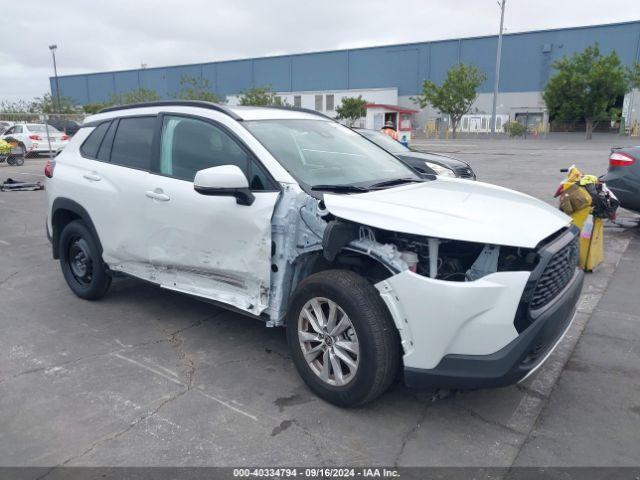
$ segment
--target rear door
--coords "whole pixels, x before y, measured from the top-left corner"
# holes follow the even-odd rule
[[[223,124],[214,120],[175,114],[163,114],[161,118],[162,127],[155,174],[146,193],[144,245],[147,249],[148,258],[162,286],[172,289],[230,304],[242,310],[257,314],[267,307],[271,261],[271,219],[279,191],[278,186],[261,166],[248,148]],[[251,206],[240,205],[233,196],[213,196],[201,195],[194,190],[193,180],[196,172],[205,168],[231,164],[240,167],[247,177],[255,200]]]
[[[151,161],[157,126],[157,116],[126,117],[99,125],[95,128],[96,138],[88,137],[80,148],[83,159],[74,166],[79,167],[76,182],[78,186],[74,191],[79,203],[86,208],[93,221],[103,247],[103,258],[110,268],[145,277],[146,249],[144,245],[145,233],[145,213],[146,199],[144,191],[149,188]]]

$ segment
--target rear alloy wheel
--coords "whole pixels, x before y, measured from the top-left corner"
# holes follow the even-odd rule
[[[364,404],[375,399],[387,389],[397,374],[400,360],[400,344],[397,330],[379,293],[367,280],[353,272],[345,270],[330,270],[314,274],[302,281],[291,299],[287,319],[287,335],[289,346],[296,368],[305,382],[317,395],[330,402],[342,406],[355,406]]]
[[[111,285],[111,278],[106,271],[100,254],[92,234],[82,221],[76,220],[66,225],[60,234],[59,249],[60,262],[64,277],[72,291],[79,297],[90,300],[100,299],[106,292]]]

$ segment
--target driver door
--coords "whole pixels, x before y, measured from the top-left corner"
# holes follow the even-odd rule
[[[157,283],[166,288],[222,302],[257,315],[267,307],[271,264],[271,219],[279,191],[276,184],[262,168],[252,154],[226,127],[210,120],[174,114],[163,114],[159,154],[146,196],[147,256]],[[247,175],[255,201],[250,205],[240,205],[234,196],[216,196],[202,195],[194,190],[193,180],[198,170],[222,165],[236,165]]]

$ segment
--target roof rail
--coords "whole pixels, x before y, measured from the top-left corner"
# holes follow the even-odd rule
[[[282,105],[268,105],[263,108],[269,108],[283,110],[288,110],[317,115],[333,121],[337,121],[335,119],[327,115],[312,109],[305,108],[292,106]]]
[[[238,121],[242,121],[242,118],[229,109],[221,105],[206,101],[192,100],[162,100],[158,101],[144,102],[118,106],[114,106],[101,109],[101,110],[96,113],[103,113],[137,108],[171,106],[181,106],[198,107],[218,111],[225,114]]]

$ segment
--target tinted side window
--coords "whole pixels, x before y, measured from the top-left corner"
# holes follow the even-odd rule
[[[97,159],[106,162],[110,162],[110,157],[111,149],[116,129],[119,121],[115,120],[111,122],[111,123],[102,141],[97,155]]]
[[[111,162],[116,164],[139,169],[149,169],[151,161],[152,145],[156,121],[156,117],[140,117],[136,118],[121,118],[118,124],[111,151]]]
[[[248,173],[248,166],[251,161],[250,155],[242,148],[236,142],[232,137],[223,130],[207,122],[195,119],[175,116],[165,116],[163,126],[160,161],[160,172],[183,180],[192,181],[197,171],[206,168],[225,165],[237,165],[243,172]]]
[[[254,191],[273,191],[277,190],[269,176],[265,172],[265,171],[254,162],[252,161],[249,165],[248,177],[250,189]]]
[[[108,128],[111,122],[106,122],[100,124],[94,128],[90,135],[86,138],[81,147],[80,150],[82,154],[91,158],[97,158],[98,150]]]
[[[14,127],[14,131],[11,133],[23,133],[23,127],[20,125],[18,125]]]

